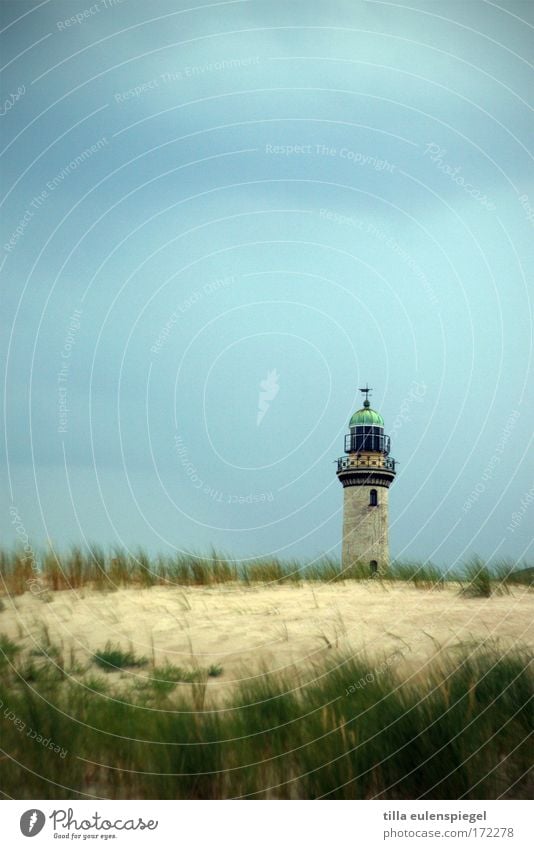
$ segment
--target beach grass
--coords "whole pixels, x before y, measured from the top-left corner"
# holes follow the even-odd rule
[[[441,589],[448,583],[459,583],[466,595],[486,597],[496,591],[505,592],[513,585],[534,586],[534,568],[525,563],[504,561],[490,567],[477,558],[453,570],[443,570],[431,563],[419,562],[393,562],[386,574],[371,578],[367,564],[357,563],[345,568],[334,558],[326,557],[306,562],[265,558],[239,561],[213,549],[209,555],[185,554],[150,557],[144,551],[128,552],[116,549],[106,552],[98,546],[88,546],[86,550],[75,547],[66,552],[47,551],[43,554],[26,554],[19,550],[0,550],[0,594],[14,597],[30,591],[44,602],[50,599],[48,593],[63,590],[78,590],[84,587],[111,592],[125,587],[180,586],[216,586],[229,583],[254,584],[299,584],[312,581],[331,583],[353,580],[402,581],[421,589]]]
[[[13,641],[0,640],[0,724],[3,754],[0,760],[0,790],[14,798],[75,798],[206,799],[245,798],[270,799],[465,799],[530,798],[533,792],[530,739],[533,720],[533,676],[526,650],[503,651],[498,645],[464,646],[442,653],[415,672],[402,674],[394,657],[378,663],[362,656],[329,655],[328,661],[303,664],[275,673],[265,667],[251,675],[243,674],[221,700],[212,700],[208,675],[197,678],[178,668],[152,667],[145,687],[134,682],[129,686],[90,673],[61,675],[51,660],[35,666],[30,682],[23,675],[25,662]]]
[[[148,661],[147,657],[138,657],[131,651],[123,651],[117,646],[113,646],[108,642],[103,650],[96,652],[93,656],[93,661],[106,672],[116,671],[118,669],[147,666]]]

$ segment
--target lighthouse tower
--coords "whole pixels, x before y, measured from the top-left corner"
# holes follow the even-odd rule
[[[388,523],[388,490],[395,477],[395,460],[389,456],[390,438],[384,434],[384,422],[382,416],[371,408],[368,396],[371,389],[367,386],[360,390],[365,396],[362,408],[355,412],[349,423],[350,432],[345,436],[345,455],[337,460],[337,475],[344,489],[342,568],[347,569],[356,564],[366,565],[370,575],[385,572],[389,565]]]

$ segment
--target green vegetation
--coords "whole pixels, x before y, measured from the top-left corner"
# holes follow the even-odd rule
[[[94,654],[93,659],[95,663],[107,672],[111,672],[130,667],[139,667],[147,665],[148,661],[145,657],[136,657],[132,651],[123,652],[119,647],[114,647],[108,642],[105,649]]]
[[[0,634],[0,667],[7,662],[8,663],[14,660],[15,656],[19,651],[19,646],[4,634]]]
[[[150,676],[137,685],[146,693],[152,688],[157,694],[166,695],[174,691],[178,684],[191,684],[204,681],[210,672],[199,668],[187,669],[173,665],[168,662],[161,666],[156,666],[151,669]]]
[[[462,589],[463,594],[472,597],[489,598],[492,594],[493,590],[490,571],[484,563],[477,559],[475,559],[468,564],[465,571],[466,583]],[[499,583],[499,587],[506,582],[501,580]]]
[[[206,671],[197,679],[175,666],[154,667],[142,688],[138,678],[128,686],[111,678],[60,676],[52,661],[34,666],[31,681],[21,679],[17,663],[25,664],[13,643],[2,638],[0,657],[0,731],[4,755],[0,760],[0,790],[15,798],[82,798],[83,794],[105,798],[221,799],[226,798],[311,798],[450,799],[531,798],[532,792],[530,735],[533,721],[533,676],[526,653],[499,651],[497,645],[454,649],[409,676],[390,662],[330,655],[319,664],[289,668],[282,675],[265,669],[221,691],[219,682],[209,683]],[[35,733],[50,744],[36,741]]]
[[[160,666],[152,665],[148,676],[137,680],[134,686],[140,691],[148,694],[152,689],[156,694],[167,695],[174,691],[178,684],[190,684],[203,682],[209,677],[219,677],[223,672],[222,666],[213,664],[206,669],[200,667],[188,668],[179,667],[168,662]],[[131,651],[122,651],[119,646],[114,647],[108,642],[103,650],[96,652],[93,656],[93,662],[108,673],[130,668],[146,667],[150,661],[145,657],[138,657]],[[54,658],[57,650],[52,646],[48,651],[48,656]],[[86,672],[83,668],[77,670],[71,666],[71,671],[77,671]],[[36,655],[35,650],[31,650],[30,655]]]
[[[429,563],[394,563],[391,568],[391,576],[393,580],[410,582],[415,588],[427,589],[431,588],[440,589],[444,588],[446,580],[453,581],[458,581],[458,575],[449,574],[447,577],[443,571],[433,564]]]
[[[31,561],[19,551],[0,551],[0,588],[11,597],[30,592],[42,601],[50,601],[52,591],[91,588],[110,592],[127,587],[149,588],[156,585],[177,586],[215,586],[226,583],[298,585],[305,581],[336,582],[351,580],[371,580],[368,564],[355,564],[344,570],[336,559],[326,557],[307,563],[280,560],[276,558],[237,561],[214,549],[208,557],[192,554],[150,558],[143,550],[132,554],[117,549],[107,553],[97,546],[92,546],[83,551],[76,547],[65,553],[49,551]],[[489,567],[476,558],[463,568],[445,572],[432,563],[394,562],[387,575],[372,578],[384,584],[394,581],[403,581],[421,589],[442,589],[448,583],[460,583],[470,595],[485,596],[495,591],[508,592],[512,585],[534,586],[534,568],[520,563],[502,562]]]

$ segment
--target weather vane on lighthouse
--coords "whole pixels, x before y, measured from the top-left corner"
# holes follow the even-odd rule
[[[372,392],[372,388],[369,388],[367,384],[365,388],[360,388],[359,391],[366,394],[365,395],[364,406],[369,408],[370,404],[368,397],[369,393]]]
[[[349,432],[345,437],[345,456],[337,459],[337,476],[344,489],[342,564],[344,571],[357,564],[367,566],[371,575],[386,571],[389,565],[388,520],[388,490],[395,477],[395,460],[390,457],[390,437],[384,434],[384,421],[381,415],[371,408],[368,395],[373,390],[367,385],[359,389],[365,396],[363,407],[355,412],[349,423]]]

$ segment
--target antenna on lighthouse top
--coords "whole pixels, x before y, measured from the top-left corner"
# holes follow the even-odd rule
[[[369,393],[372,392],[372,389],[368,387],[367,383],[365,388],[360,388],[359,391],[365,394],[364,407],[368,408],[370,405],[368,398]]]

